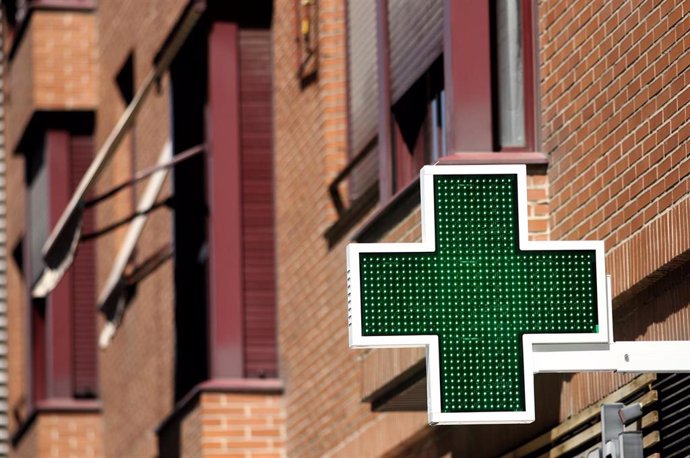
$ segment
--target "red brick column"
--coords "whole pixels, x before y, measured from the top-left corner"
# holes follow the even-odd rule
[[[197,387],[158,428],[159,446],[160,456],[170,456],[211,457],[216,456],[244,458],[280,458],[285,457],[285,414],[280,381],[267,379],[263,380],[232,379],[205,382]]]
[[[14,445],[11,455],[18,458],[78,456],[87,458],[104,456],[103,443],[103,426],[100,401],[67,401],[49,401],[38,404],[32,417],[22,426],[13,439]]]

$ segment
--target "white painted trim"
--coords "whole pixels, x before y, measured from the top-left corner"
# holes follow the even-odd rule
[[[541,349],[533,352],[534,373],[595,371],[638,372],[690,372],[690,341],[631,341],[629,342],[615,342],[601,346],[593,345],[589,347],[564,346],[559,349]]]
[[[100,308],[121,279],[128,262],[134,250],[148,218],[148,212],[155,203],[164,183],[168,170],[162,169],[153,173],[150,177],[147,185],[137,206],[136,210],[138,214],[131,222],[118,252],[112,266],[110,273],[98,298],[98,305]],[[157,165],[163,165],[171,159],[172,155],[172,147],[170,141],[166,141],[159,155]]]
[[[143,194],[137,205],[137,216],[132,220],[112,266],[111,270],[103,288],[99,294],[97,306],[100,310],[111,294],[113,294],[123,276],[126,267],[137,244],[148,218],[148,211],[154,206],[168,174],[168,168],[162,168],[151,175]],[[103,349],[108,346],[115,334],[123,314],[125,305],[124,298],[120,297],[117,302],[117,308],[115,317],[105,323],[99,336],[99,348]],[[157,165],[163,165],[172,158],[172,147],[170,141],[167,140],[159,156]]]

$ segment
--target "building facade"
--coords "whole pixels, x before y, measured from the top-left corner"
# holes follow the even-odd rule
[[[349,350],[345,248],[349,242],[413,242],[421,240],[419,170],[425,164],[527,164],[528,232],[531,240],[604,240],[612,286],[616,340],[690,340],[689,248],[690,185],[689,123],[690,13],[681,1],[576,2],[515,0],[473,3],[454,0],[289,0],[242,2],[211,0],[18,0],[3,2],[6,143],[8,358],[8,426],[12,456],[435,456],[581,456],[598,445],[600,403],[641,401],[645,415],[631,427],[643,430],[646,456],[685,456],[690,448],[686,410],[690,380],[680,374],[580,373],[536,376],[537,421],[529,425],[431,427],[427,424],[424,349]]]

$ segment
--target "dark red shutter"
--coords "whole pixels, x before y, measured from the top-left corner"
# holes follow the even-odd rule
[[[73,266],[73,292],[74,372],[74,397],[91,397],[97,395],[97,353],[96,330],[96,313],[95,304],[96,300],[95,281],[95,248],[92,241],[81,241],[78,247]],[[71,187],[75,189],[90,163],[93,157],[93,142],[91,136],[72,136],[71,141],[72,166]],[[95,229],[93,212],[88,210],[84,213],[82,233],[89,233]]]
[[[250,377],[277,376],[276,340],[274,216],[273,193],[271,39],[270,30],[240,30],[239,44],[240,52],[240,93],[242,172],[242,206],[244,257],[245,355],[245,376]]]

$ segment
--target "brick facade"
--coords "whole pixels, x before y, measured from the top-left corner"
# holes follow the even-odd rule
[[[173,267],[168,261],[138,284],[136,294],[128,305],[126,317],[109,346],[100,352],[100,378],[104,428],[114,433],[104,436],[104,448],[111,456],[156,456],[157,444],[154,430],[173,407],[174,310]],[[95,138],[96,145],[102,145],[128,104],[120,94],[115,79],[131,52],[133,59],[135,92],[151,70],[154,56],[183,8],[184,0],[155,2],[118,1],[101,1],[98,6],[97,23],[99,33],[98,60],[101,79]],[[123,143],[103,177],[98,182],[98,190],[102,192],[130,178],[133,172],[153,165],[169,135],[168,81],[163,79],[160,93],[154,92],[149,96],[136,120],[134,129]],[[171,240],[171,213],[164,208],[151,212],[141,237],[133,264],[146,259]],[[98,207],[97,226],[103,227],[130,216],[145,187],[142,183]],[[98,239],[98,252],[115,254],[119,250],[126,226]],[[98,256],[99,293],[112,266],[112,256]],[[167,179],[159,198],[164,199],[171,194],[170,180]]]
[[[547,2],[540,6],[543,139],[545,152],[550,154],[549,179],[552,193],[550,218],[553,239],[600,239],[605,241],[607,252],[607,269],[612,276],[616,324],[628,339],[688,339],[687,332],[679,333],[672,314],[658,311],[655,320],[664,323],[651,330],[629,333],[623,323],[641,301],[637,298],[646,288],[657,292],[656,281],[685,261],[690,241],[686,230],[689,204],[687,179],[690,169],[687,141],[690,134],[687,77],[690,60],[689,12],[681,1],[598,3]],[[565,404],[562,416],[567,417],[618,386],[629,377],[607,375],[580,374],[564,387],[563,397],[573,399]]]
[[[286,435],[284,411],[282,396],[276,394],[256,392],[206,391],[202,388],[201,392],[180,406],[178,413],[165,422],[158,431],[161,456],[199,457],[211,457],[218,456],[238,458],[285,458],[284,448]]]
[[[102,439],[103,433],[103,425],[99,413],[56,413],[46,412],[39,413],[22,438],[21,443],[13,450],[13,456],[20,458],[45,457],[86,457],[93,458],[105,456]]]
[[[87,11],[62,12],[46,10],[33,11],[23,38],[12,59],[7,77],[8,89],[11,94],[7,104],[7,120],[13,127],[8,132],[8,146],[14,152],[21,134],[35,111],[66,110],[92,110],[96,108],[98,95],[97,54],[97,35],[94,15]]]
[[[22,137],[41,137],[42,133],[33,130],[42,114],[53,112],[81,112],[94,110],[97,104],[96,35],[94,16],[91,12],[82,10],[61,12],[46,10],[36,10],[28,17],[21,41],[10,56],[7,72],[7,84],[3,86],[7,125],[6,143],[8,153],[5,159],[8,174],[7,189],[8,202],[7,245],[13,259],[7,266],[8,335],[9,361],[8,393],[9,433],[16,438],[21,428],[32,422],[28,437],[36,437],[36,447],[51,447],[58,451],[60,445],[50,445],[51,437],[64,428],[73,428],[78,424],[90,425],[85,430],[89,435],[74,440],[84,439],[95,456],[102,455],[100,414],[71,412],[65,415],[61,410],[38,414],[32,421],[30,384],[28,371],[29,329],[27,307],[29,299],[21,264],[28,242],[26,222],[25,163],[22,153],[26,153],[19,143]],[[54,428],[50,435],[47,428]]]
[[[341,219],[329,195],[329,186],[349,161],[346,0],[319,0],[317,20],[316,76],[299,79],[299,9],[310,2],[279,0],[272,2],[271,23],[273,96],[272,123],[278,353],[278,379],[255,379],[256,386],[229,386],[215,380],[199,383],[181,400],[176,392],[176,355],[184,350],[176,339],[175,258],[165,261],[133,287],[123,320],[110,343],[98,353],[99,410],[32,410],[29,391],[27,290],[20,264],[25,227],[25,167],[20,140],[45,113],[91,112],[95,118],[94,146],[103,145],[127,107],[116,78],[131,58],[135,91],[141,87],[190,2],[183,0],[98,0],[95,10],[35,8],[10,61],[7,76],[7,245],[16,258],[8,263],[9,426],[17,456],[229,456],[249,458],[297,456],[497,456],[577,414],[631,380],[632,376],[608,373],[537,376],[537,422],[531,425],[429,428],[425,411],[372,411],[371,399],[389,391],[405,376],[422,367],[423,349],[348,350],[345,245],[365,234],[375,241],[412,242],[421,240],[419,203],[411,199],[380,203],[339,228],[338,238],[324,236]],[[538,2],[540,150],[546,162],[529,164],[527,180],[529,238],[533,240],[605,240],[607,268],[613,279],[615,331],[618,339],[690,339],[688,278],[690,197],[689,113],[690,13],[682,1],[594,2]],[[170,74],[164,72],[94,189],[101,194],[153,164],[166,142],[172,139]],[[161,249],[176,244],[173,205],[152,210],[126,273]],[[146,184],[141,181],[94,208],[97,229],[130,219]],[[101,293],[127,229],[125,222],[95,239],[97,292]],[[201,27],[208,27],[222,2],[207,1]],[[160,203],[177,192],[169,176],[158,198]],[[206,44],[205,28],[194,45]],[[188,334],[211,345],[208,336]],[[258,352],[263,351],[260,319]],[[198,259],[210,256],[200,248]],[[383,213],[398,206],[405,211]],[[252,31],[241,36],[252,42]],[[205,94],[206,80],[197,90]],[[264,284],[251,290],[259,295]],[[225,53],[222,40],[215,44]]]
[[[347,338],[341,288],[336,285],[344,285],[344,240],[331,249],[315,240],[331,222],[332,207],[324,186],[324,177],[332,177],[331,164],[333,146],[330,142],[338,132],[347,133],[346,110],[340,112],[332,106],[334,93],[339,94],[346,89],[346,81],[341,79],[339,86],[329,77],[341,69],[346,49],[330,47],[332,42],[345,43],[344,28],[340,26],[345,2],[319,2],[321,21],[319,31],[320,43],[326,40],[321,30],[328,30],[327,59],[319,60],[319,82],[302,89],[296,77],[284,77],[276,92],[276,164],[278,191],[277,216],[280,311],[279,319],[284,371],[288,374],[286,395],[288,431],[287,451],[290,456],[319,456],[333,450],[336,456],[377,456],[415,432],[425,429],[426,416],[418,414],[371,414],[361,400],[388,382],[396,375],[418,362],[425,352],[417,349],[401,349],[346,352]],[[295,9],[291,2],[276,2],[275,16],[283,19],[274,24],[274,54],[276,74],[294,75],[294,56],[297,50],[292,39]],[[530,198],[530,237],[537,240],[548,237],[548,185],[543,172],[530,175],[528,183]],[[415,241],[421,239],[420,214],[418,209],[389,231],[381,241]],[[314,416],[328,425],[337,420],[338,427],[313,428]],[[325,157],[325,164],[310,158]],[[338,60],[336,52],[343,53]]]
[[[664,287],[653,283],[684,262],[689,244],[683,225],[687,215],[686,131],[685,70],[687,12],[679,2],[583,4],[579,8],[566,2],[538,4],[542,150],[550,158],[547,173],[528,176],[530,238],[537,240],[603,239],[606,244],[608,270],[613,277],[616,329],[618,339],[688,339],[683,327],[686,304],[681,291],[663,293],[670,303],[656,298],[653,306],[638,298],[641,293],[654,294]],[[276,106],[279,256],[281,345],[287,374],[288,452],[297,456],[331,453],[342,456],[421,453],[423,436],[433,443],[445,443],[431,454],[438,457],[450,449],[472,453],[473,448],[454,435],[472,440],[460,431],[426,435],[424,414],[384,413],[374,414],[355,408],[356,402],[381,389],[424,357],[421,349],[353,351],[349,357],[342,354],[348,343],[344,322],[338,319],[344,301],[336,286],[342,283],[344,241],[331,249],[313,242],[329,221],[323,210],[331,205],[318,179],[329,174],[313,157],[328,157],[328,130],[339,130],[326,103],[326,91],[334,89],[329,79],[303,89],[289,77],[277,89]],[[560,408],[548,415],[547,423],[565,419],[631,380],[633,376],[608,374],[579,374],[560,377],[540,376],[536,378],[560,397]],[[275,37],[276,73],[291,75],[295,48],[290,41],[294,11],[289,2],[277,2]],[[419,241],[418,209],[392,227],[380,241]],[[309,429],[309,416],[324,413],[326,425],[338,417],[337,428]],[[412,437],[420,439],[419,447],[388,449],[388,445],[401,443]],[[321,29],[339,30],[340,17],[324,17]],[[331,62],[320,61],[319,73],[330,75],[337,62],[330,54]],[[507,428],[495,428],[496,434],[505,435]],[[631,320],[635,320],[637,333],[630,331]],[[330,8],[331,2],[320,2],[320,8]],[[508,449],[508,437],[498,448]],[[303,248],[293,251],[290,243]]]

